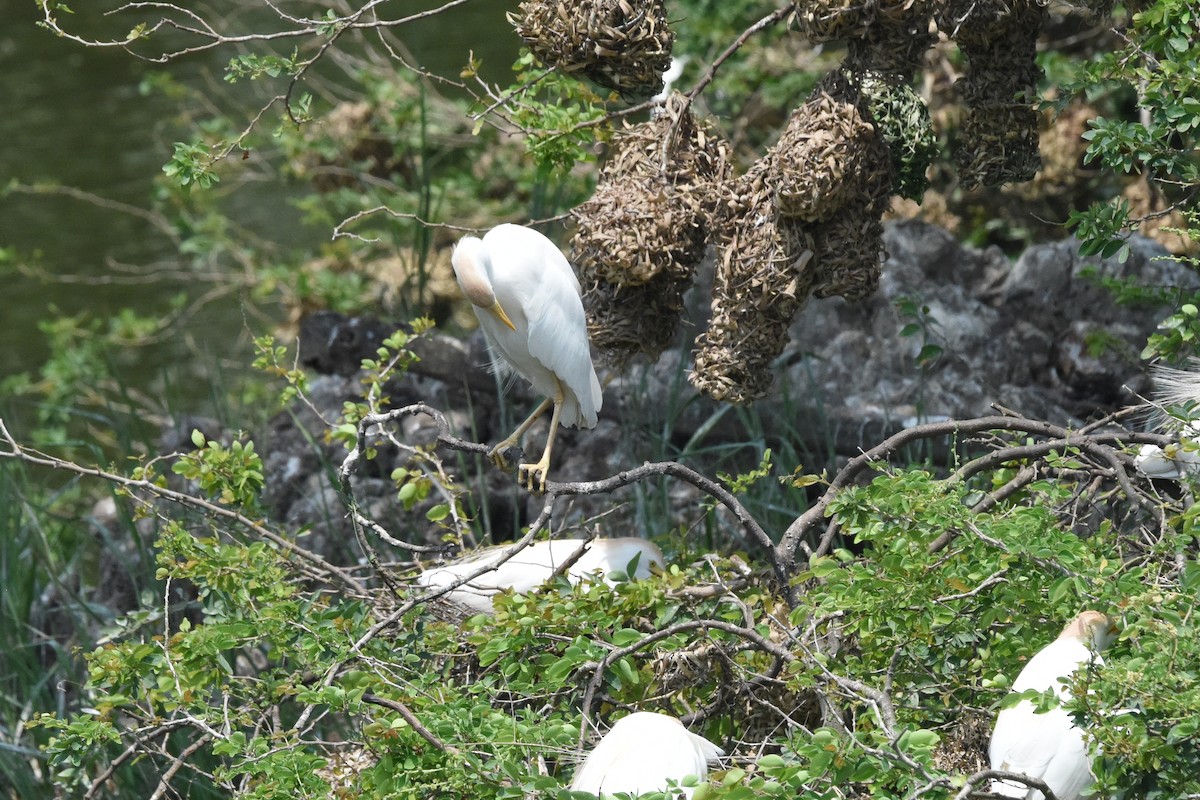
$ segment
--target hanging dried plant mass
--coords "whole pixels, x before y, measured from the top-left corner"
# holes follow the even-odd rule
[[[568,72],[578,72],[599,85],[616,90],[624,95],[647,97],[663,89],[662,74],[670,65],[674,34],[668,26],[663,0],[525,0],[509,18],[520,36],[540,61]]]

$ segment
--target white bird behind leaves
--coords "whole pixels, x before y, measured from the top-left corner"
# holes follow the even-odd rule
[[[705,780],[709,761],[715,761],[724,755],[721,748],[704,738],[687,730],[677,718],[668,715],[650,712],[636,712],[619,720],[599,742],[576,771],[570,789],[603,797],[624,791],[635,797],[643,793],[667,791],[670,781],[678,782],[690,774]],[[678,796],[692,798],[694,788],[679,788]]]
[[[502,590],[510,589],[517,593],[526,593],[542,585],[569,559],[585,545],[584,539],[560,539],[533,543],[496,568],[449,592],[447,598],[483,613],[493,614],[493,597]],[[586,551],[567,569],[566,576],[571,583],[578,583],[595,573],[610,586],[614,583],[607,577],[611,572],[625,571],[637,558],[631,580],[650,577],[651,564],[663,567],[665,563],[661,550],[649,541],[634,537],[621,537],[610,539],[595,539],[586,543]],[[422,572],[418,579],[420,585],[431,588],[449,586],[485,566],[497,562],[511,546],[500,545],[471,555],[456,562]]]
[[[1018,705],[1002,710],[998,716],[989,747],[991,769],[1015,772],[1042,779],[1059,800],[1079,800],[1083,791],[1093,783],[1091,764],[1081,730],[1075,726],[1068,712],[1060,706],[1039,715],[1030,701],[1022,700]],[[1060,682],[1088,663],[1104,664],[1098,653],[1107,647],[1117,633],[1114,623],[1105,615],[1095,611],[1084,611],[1066,626],[1058,638],[1034,655],[1021,671],[1011,688],[1013,692],[1054,690],[1061,703],[1071,697],[1068,689]],[[989,790],[999,796],[1043,800],[1043,793],[1018,782],[995,780]]]
[[[519,443],[522,436],[546,409],[553,407],[552,422],[541,460],[518,465],[519,481],[530,489],[544,490],[557,425],[595,428],[602,403],[602,390],[591,359],[580,285],[565,256],[541,233],[523,226],[502,223],[481,238],[464,236],[453,249],[452,264],[460,287],[472,304],[492,356],[494,369],[510,369],[525,378],[546,400],[508,437],[491,449],[488,456],[502,467],[504,450]]]
[[[1178,480],[1186,474],[1194,476],[1200,473],[1200,451],[1195,444],[1200,438],[1200,420],[1194,420],[1184,423],[1171,419],[1163,412],[1160,427],[1169,430],[1178,430],[1182,438],[1189,439],[1190,443],[1173,443],[1164,448],[1150,444],[1143,445],[1135,459],[1135,465],[1139,472],[1150,478]],[[1152,369],[1155,385],[1155,406],[1183,408],[1194,413],[1200,401],[1200,359],[1191,359],[1187,370],[1160,365]]]

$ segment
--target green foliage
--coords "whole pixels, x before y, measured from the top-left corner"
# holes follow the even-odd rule
[[[836,697],[850,728],[805,722],[766,742],[767,756],[734,762],[699,794],[709,798],[842,797],[848,786],[869,797],[951,797],[962,781],[936,761],[939,744],[968,708],[990,716],[1022,662],[1083,606],[1120,611],[1130,620],[1124,639],[1147,644],[1110,654],[1102,692],[1078,692],[1088,705],[1077,709],[1109,753],[1137,753],[1101,767],[1104,782],[1162,787],[1163,797],[1191,786],[1190,711],[1196,707],[1189,628],[1200,571],[1174,566],[1194,547],[1192,513],[1139,560],[1114,558],[1125,534],[1108,525],[1083,538],[1065,532],[1054,512],[1078,492],[1069,482],[1035,481],[982,514],[970,508],[979,488],[916,469],[897,469],[837,494],[827,510],[840,527],[844,548],[814,559],[794,579],[803,589],[791,610],[759,576],[729,589],[742,567],[713,557],[691,564],[683,557],[649,580],[572,585],[562,577],[529,594],[500,593],[493,616],[478,615],[458,625],[441,622],[420,603],[419,589],[368,596],[332,584],[314,593],[290,551],[273,542],[231,539],[169,523],[160,531],[157,579],[166,587],[187,586],[193,603],[168,615],[131,614],[88,658],[87,714],[41,716],[38,728],[50,733],[45,752],[62,787],[84,787],[145,732],[176,731],[172,752],[188,749],[200,784],[250,797],[323,797],[340,774],[369,796],[508,798],[561,795],[579,728],[579,698],[591,694],[599,716],[630,708],[698,708],[782,665],[770,701],[802,715],[797,697]],[[721,713],[695,729],[711,738],[749,737],[745,713]],[[378,377],[402,362],[408,334],[401,334],[368,367]],[[1046,461],[1065,475],[1082,468],[1078,452],[1068,447]],[[747,491],[771,470],[766,452],[756,469],[729,482]],[[786,660],[745,644],[747,635],[786,643]],[[393,476],[403,486],[433,486],[428,472],[409,468]],[[688,591],[706,585],[725,587],[714,593]]]
[[[234,441],[227,447],[220,442],[208,440],[200,430],[192,430],[191,439],[196,451],[182,454],[172,467],[173,472],[197,483],[200,489],[206,496],[217,500],[223,504],[253,508],[263,488],[264,479],[262,459],[255,451],[253,441]]]
[[[1135,91],[1141,117],[1136,120],[1096,117],[1083,137],[1088,140],[1087,160],[1111,170],[1142,175],[1168,191],[1173,201],[1192,195],[1200,181],[1200,164],[1195,157],[1200,121],[1200,38],[1197,34],[1200,11],[1194,0],[1160,0],[1133,14],[1125,37],[1126,45],[1119,50],[1099,54],[1094,60],[1080,64],[1075,79],[1066,84],[1067,93],[1095,93],[1114,90]],[[1121,232],[1131,223],[1128,205],[1120,200],[1073,212],[1068,223],[1082,240],[1082,252],[1111,255],[1122,251]]]
[[[528,148],[542,175],[548,177],[566,174],[578,164],[594,161],[592,146],[607,126],[600,125],[606,113],[605,101],[584,83],[569,75],[548,69],[524,49],[514,65],[515,83],[508,91],[521,101],[513,107],[513,120],[529,133]],[[482,125],[477,122],[476,134]]]
[[[35,437],[40,442],[60,443],[71,440],[78,430],[80,421],[87,422],[94,414],[110,419],[129,413],[131,405],[143,402],[123,386],[120,354],[134,351],[156,342],[187,298],[176,294],[169,302],[171,308],[166,317],[141,314],[124,307],[104,319],[86,311],[70,316],[51,306],[52,316],[38,322],[39,331],[45,336],[50,353],[35,375],[19,374],[0,379],[0,391],[12,397],[25,397],[37,400]]]
[[[1195,353],[1200,343],[1200,310],[1195,303],[1200,302],[1200,295],[1195,295],[1192,300],[1181,305],[1178,311],[1166,318],[1149,338],[1141,355],[1143,359],[1161,358],[1171,361],[1178,362]]]
[[[905,324],[899,333],[903,337],[920,337],[920,348],[915,357],[916,364],[923,369],[931,367],[943,354],[944,348],[935,341],[940,338],[938,321],[931,315],[930,308],[917,298],[905,296],[897,299],[896,304],[899,315],[912,321]]]
[[[1194,559],[1179,558],[1183,568],[1176,573],[1166,552],[1167,558],[1151,567],[1160,573],[1152,577],[1169,589],[1160,589],[1150,582],[1126,600],[1127,613],[1134,621],[1121,636],[1131,644],[1128,658],[1110,659],[1086,693],[1077,692],[1076,716],[1096,731],[1098,795],[1115,799],[1187,797],[1200,792],[1200,747],[1197,743],[1198,718],[1194,710],[1200,705],[1200,683],[1196,665],[1200,664],[1200,646],[1190,627],[1200,601],[1200,567]],[[1188,510],[1185,528],[1195,531],[1195,512]],[[1187,549],[1181,546],[1179,556]]]
[[[1098,255],[1104,258],[1115,256],[1123,263],[1129,256],[1129,248],[1120,235],[1124,230],[1129,221],[1129,203],[1122,198],[1105,204],[1097,204],[1084,211],[1071,210],[1068,223],[1080,240],[1080,252],[1084,255]]]
[[[765,448],[759,466],[751,471],[734,476],[723,473],[718,473],[718,477],[733,494],[744,494],[756,483],[770,474],[773,468],[771,458],[771,448]]]
[[[253,363],[254,368],[275,379],[283,381],[285,385],[278,397],[282,407],[308,392],[308,382],[306,373],[295,366],[287,364],[288,350],[286,346],[276,344],[275,337],[268,335],[255,338],[254,345],[258,354]]]
[[[1148,337],[1147,343],[1141,353],[1141,358],[1148,361],[1161,360],[1171,363],[1181,363],[1194,354],[1200,341],[1200,293],[1178,286],[1160,286],[1148,285],[1135,278],[1117,278],[1101,275],[1097,269],[1088,267],[1080,271],[1081,277],[1094,282],[1111,292],[1116,302],[1122,304],[1158,307],[1174,307],[1179,309],[1160,322],[1157,330]],[[1184,258],[1183,262],[1195,265],[1194,260]]]
[[[243,79],[255,80],[265,76],[276,78],[282,75],[295,76],[300,70],[302,65],[297,53],[294,49],[290,57],[283,57],[276,55],[265,55],[243,54],[233,57],[226,68],[225,81],[233,83]]]
[[[162,168],[163,173],[183,187],[198,186],[202,189],[208,189],[220,180],[219,176],[212,170],[216,159],[211,148],[199,142],[175,142],[173,156]]]
[[[380,411],[388,402],[386,391],[388,382],[404,375],[419,358],[410,348],[411,343],[434,327],[431,320],[420,318],[411,323],[412,334],[400,329],[385,340],[377,350],[377,359],[363,359],[361,366],[365,373],[363,380],[366,390],[364,400],[357,402],[345,401],[340,422],[330,431],[331,438],[342,442],[348,450],[358,447],[358,423],[368,415]],[[366,459],[375,459],[375,451],[369,444],[365,449]]]

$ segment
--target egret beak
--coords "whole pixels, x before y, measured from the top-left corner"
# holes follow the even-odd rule
[[[489,310],[496,314],[511,330],[516,331],[515,325],[511,321],[497,300],[495,301]]]

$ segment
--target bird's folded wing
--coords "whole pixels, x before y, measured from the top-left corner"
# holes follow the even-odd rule
[[[529,353],[556,375],[578,400],[578,416],[571,413],[572,409],[564,408],[562,425],[579,424],[584,427],[594,427],[601,402],[601,390],[592,362],[586,332],[586,319],[579,295],[579,284],[569,265],[559,252],[546,250],[546,266],[540,283],[530,299],[527,309],[529,320]]]
[[[993,768],[1042,778],[1063,742],[1072,732],[1077,733],[1065,711],[1060,708],[1054,709],[1042,714],[1036,714],[1031,703],[1024,701],[1014,707],[1003,711],[997,721],[990,749]]]

